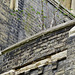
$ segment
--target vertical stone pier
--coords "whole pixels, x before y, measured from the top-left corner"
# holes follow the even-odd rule
[[[71,11],[75,16],[75,0],[72,0],[71,9],[72,9]]]

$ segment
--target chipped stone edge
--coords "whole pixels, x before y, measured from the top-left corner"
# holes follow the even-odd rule
[[[72,26],[75,25],[75,18],[74,20],[68,21],[65,23],[60,24],[54,27],[50,28],[46,30],[44,30],[32,36],[21,41],[9,47],[8,47],[1,51],[2,54],[4,54],[20,46],[24,44],[37,38],[41,36],[43,36],[48,33],[51,33],[60,29],[64,28],[68,26]]]

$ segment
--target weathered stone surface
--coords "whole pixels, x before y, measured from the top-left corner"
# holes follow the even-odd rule
[[[24,39],[39,32],[44,28],[45,29],[47,29],[51,27],[57,26],[57,25],[65,22],[69,20],[73,19],[73,16],[70,15],[69,16],[65,16],[61,11],[60,12],[56,6],[57,6],[56,4],[55,8],[52,4],[51,5],[49,1],[44,0],[43,2],[40,0],[34,1],[36,0],[30,0],[26,1],[26,0],[25,1],[21,0],[23,1],[19,0],[1,0],[0,3],[0,9],[1,21],[0,19],[1,24],[0,27],[1,25],[5,27],[4,29],[2,27],[0,28],[7,31],[5,31],[5,32],[1,30],[2,33],[6,35],[7,35],[7,37],[3,36],[4,38],[5,39],[1,39],[0,42],[1,43],[0,45],[2,46],[1,49],[2,50],[7,47]],[[15,8],[17,8],[18,5],[18,9],[17,11],[11,10],[10,9],[10,5],[11,7],[13,3],[12,2],[12,1],[16,1],[17,4]],[[71,16],[71,19],[69,17]],[[61,18],[62,16],[62,20]],[[3,44],[5,45],[1,45]]]
[[[56,75],[66,74],[65,75],[71,74],[69,75],[74,75],[75,69],[75,48],[75,36],[69,37],[69,31],[74,25],[75,27],[75,20],[71,21],[68,21],[74,18],[67,10],[62,7],[60,9],[54,0],[46,0],[48,1],[42,0],[44,1],[38,0],[18,0],[18,11],[14,11],[9,9],[10,2],[6,0],[0,0],[0,15],[1,13],[0,22],[0,48],[2,56],[1,54],[0,58],[0,74],[5,73],[11,72],[12,68],[16,72],[20,70],[23,72],[19,74],[22,75],[20,74],[27,75]],[[48,30],[40,31],[43,29],[47,29]],[[64,10],[67,14],[65,16],[64,12]],[[24,71],[23,71],[20,69],[24,69]],[[30,35],[34,35],[35,36],[33,36]],[[39,32],[41,33],[36,33]],[[63,13],[61,12],[63,11]],[[66,41],[67,39],[67,43]],[[61,10],[62,8],[62,11]],[[67,21],[69,22],[66,22]],[[64,23],[65,22],[67,23]],[[64,24],[61,24],[62,23]],[[51,29],[48,29],[49,28]],[[26,38],[28,39],[25,39]],[[21,41],[22,40],[24,41]],[[19,42],[20,41],[22,42]],[[15,45],[12,45],[13,44]],[[10,46],[11,45],[13,46]]]
[[[39,59],[41,60],[47,57],[47,56],[50,57],[51,57],[52,64],[51,65],[51,69],[49,69],[54,71],[52,72],[53,71],[49,72],[48,69],[44,74],[54,73],[58,74],[60,71],[65,70],[65,74],[66,73],[68,72],[66,71],[70,69],[74,67],[67,67],[70,66],[69,61],[71,64],[71,61],[72,60],[72,61],[75,61],[71,58],[73,58],[74,55],[69,56],[71,57],[68,56],[67,53],[68,50],[73,50],[70,52],[68,52],[68,54],[71,54],[75,52],[71,52],[74,51],[74,46],[75,48],[74,44],[74,38],[72,37],[70,37],[66,45],[64,47],[65,42],[67,41],[65,40],[66,41],[61,41],[65,39],[65,38],[69,38],[66,36],[69,36],[69,33],[70,27],[67,27],[68,29],[65,28],[65,29],[58,30],[54,32],[50,33],[47,34],[47,32],[43,37],[42,35],[37,38],[36,38],[31,41],[29,41],[25,43],[20,44],[18,48],[16,45],[16,48],[9,52],[4,54],[1,61],[2,63],[1,62],[2,67],[1,65],[2,68],[0,68],[2,72],[1,73],[7,70],[11,70],[10,69],[18,67],[18,68],[25,64],[30,63]],[[55,72],[56,68],[59,72],[57,73]],[[62,46],[58,47],[59,46],[59,42],[61,46],[62,43],[63,46]],[[44,60],[41,65],[39,66],[43,66]],[[57,47],[59,49],[59,51],[57,51]],[[66,57],[67,57],[67,59],[62,59]],[[50,63],[46,62],[46,65]],[[60,34],[59,31],[62,31]],[[56,62],[56,64],[52,63],[55,62]],[[57,38],[59,38],[58,40],[57,42]],[[73,46],[72,47],[72,48],[69,47]],[[70,60],[68,60],[70,57]],[[54,34],[56,35],[51,35]],[[55,43],[56,41],[56,45]],[[71,43],[72,41],[73,43]],[[42,43],[39,43],[40,42]],[[62,48],[63,47],[63,50]],[[29,69],[30,71],[30,68]]]
[[[54,61],[60,60],[67,57],[67,50],[56,54],[52,56],[51,55],[51,59],[54,63]]]

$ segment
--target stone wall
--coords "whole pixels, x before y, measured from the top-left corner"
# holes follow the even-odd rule
[[[75,54],[75,36],[71,36],[73,37],[68,38],[66,44],[67,44],[68,52],[67,56],[68,55],[67,57],[65,70],[66,71],[66,75],[68,74],[73,75],[75,74],[75,56],[74,58]]]
[[[1,50],[17,42],[18,41],[17,37],[18,39],[18,33],[17,35],[18,31],[18,24],[16,18],[16,16],[13,16],[12,13],[14,11],[10,10],[10,9],[7,5],[5,1],[3,0],[2,1],[0,0],[0,50]],[[15,14],[14,13],[14,15],[15,15]]]
[[[51,29],[44,31],[41,32],[33,36],[22,41],[7,48],[3,51],[1,52],[2,54],[0,57],[1,58],[0,61],[0,73],[7,72],[7,70],[9,74],[9,71],[13,69],[14,71],[15,69],[15,73],[20,70],[20,69],[29,65],[33,64],[34,66],[34,68],[29,68],[29,70],[25,72],[26,71],[22,72],[23,75],[29,73],[29,75],[33,75],[31,74],[37,75],[41,74],[42,75],[50,75],[48,74],[54,75],[58,75],[63,74],[68,75],[66,74],[72,75],[70,74],[74,75],[75,70],[74,65],[75,60],[72,59],[74,59],[74,55],[75,41],[74,36],[69,38],[69,31],[75,24],[75,20],[73,21],[72,21],[59,25],[61,26],[56,26]],[[36,63],[41,61],[42,64],[42,60],[49,59],[47,58],[51,59],[50,64],[47,60],[47,62],[45,62],[45,64],[41,66],[41,64],[36,64]],[[34,65],[35,63],[36,65],[36,66]]]
[[[3,50],[5,48],[18,42],[35,34],[41,31],[42,30],[47,29],[62,23],[66,22],[66,21],[74,19],[74,16],[69,12],[65,9],[61,7],[62,8],[58,7],[58,5],[53,1],[52,3],[51,0],[47,1],[49,0],[45,1],[45,0],[44,1],[40,0],[34,1],[36,0],[18,0],[18,10],[14,11],[15,10],[10,10],[10,2],[11,4],[10,0],[9,1],[5,0],[0,0],[0,17],[1,15],[0,20],[0,50]]]
[[[60,5],[58,7],[58,3],[57,3],[53,0],[32,0],[18,0],[18,10],[15,11],[10,9],[10,0],[9,1],[5,0],[0,0],[0,38],[0,75],[12,74],[23,75],[34,75],[50,75],[48,74],[55,75],[66,74],[73,75],[75,74],[74,71],[75,71],[74,64],[75,64],[74,56],[75,41],[74,36],[69,38],[69,31],[74,25],[75,27],[75,20],[71,21],[70,20],[74,19],[75,16],[74,16],[68,11]]]

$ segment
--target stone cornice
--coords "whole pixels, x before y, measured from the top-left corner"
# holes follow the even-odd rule
[[[46,30],[44,30],[32,36],[21,41],[9,47],[8,47],[1,51],[0,55],[1,53],[1,55],[13,50],[16,48],[17,48],[22,45],[37,38],[41,36],[43,36],[48,33],[51,33],[60,29],[70,26],[74,26],[75,24],[75,19],[70,21],[69,21],[65,23],[63,23],[54,27],[50,28]]]

